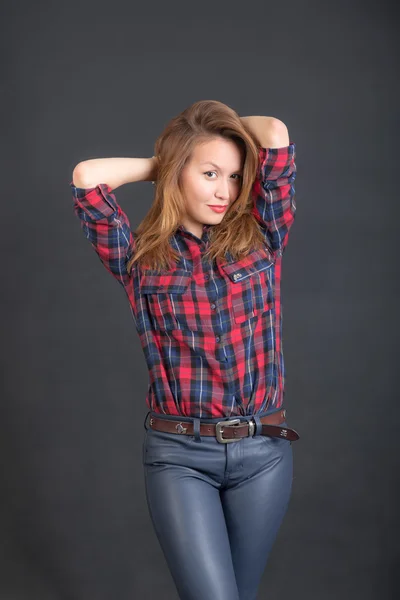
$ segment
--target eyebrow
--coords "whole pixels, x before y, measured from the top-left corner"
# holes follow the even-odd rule
[[[213,166],[219,170],[221,170],[219,166],[216,164],[210,161],[206,161],[199,164],[202,165],[209,164]],[[244,168],[241,168],[237,169],[237,171],[242,171],[243,169]]]

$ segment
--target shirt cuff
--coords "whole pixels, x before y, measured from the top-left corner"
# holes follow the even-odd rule
[[[288,146],[277,148],[273,148],[259,147],[259,161],[257,171],[257,178],[264,181],[269,180],[276,180],[287,175],[289,167],[293,164],[296,157],[296,144],[291,141]]]
[[[83,188],[75,186],[71,180],[70,186],[75,202],[80,205],[85,212],[89,215],[92,220],[98,220],[98,219],[110,216],[118,210],[118,204],[110,186],[105,183],[101,183],[94,187],[88,188]]]

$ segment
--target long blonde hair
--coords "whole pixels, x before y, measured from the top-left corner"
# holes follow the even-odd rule
[[[136,248],[134,253],[127,263],[128,273],[135,262],[141,267],[159,270],[170,269],[174,261],[179,261],[179,254],[169,243],[170,238],[178,228],[185,214],[184,201],[180,180],[180,175],[185,164],[189,161],[194,148],[198,144],[218,137],[233,140],[244,157],[242,183],[239,197],[232,204],[220,223],[209,228],[210,244],[204,255],[209,261],[218,258],[224,261],[228,249],[234,261],[246,255],[250,250],[261,247],[265,241],[256,218],[251,214],[252,204],[251,190],[257,174],[258,156],[258,143],[251,131],[244,125],[235,111],[224,103],[213,100],[202,100],[194,103],[171,120],[156,140],[154,153],[158,160],[158,169],[154,200],[147,214],[136,229],[135,236]]]

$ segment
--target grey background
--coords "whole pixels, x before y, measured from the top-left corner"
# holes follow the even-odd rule
[[[84,2],[3,2],[1,12],[3,134],[1,152],[3,194],[1,249],[3,277],[2,300],[0,479],[0,599],[82,600],[178,598],[150,520],[145,499],[141,459],[147,371],[125,293],[102,266],[74,217],[69,185],[75,164],[84,159],[111,156],[152,156],[154,140],[170,118],[198,99],[218,99],[244,115],[272,115],[284,121],[297,148],[296,217],[284,258],[282,289],[286,378],[285,404],[290,424],[302,437],[294,446],[295,474],[291,500],[260,587],[259,598],[372,599],[394,598],[399,554],[398,529],[398,319],[398,156],[396,138],[399,123],[398,20],[395,2],[316,2],[176,3]],[[142,182],[118,188],[116,196],[135,229],[152,203],[152,184]]]

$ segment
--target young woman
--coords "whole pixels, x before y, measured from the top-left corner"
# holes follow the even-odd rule
[[[149,370],[149,382],[143,446],[143,462],[147,502],[152,522],[180,597],[186,600],[255,600],[265,565],[290,500],[293,473],[292,442],[300,436],[288,426],[283,406],[285,373],[282,342],[281,261],[296,210],[294,184],[296,174],[295,147],[283,122],[273,117],[241,117],[231,108],[218,101],[198,101],[171,120],[156,141],[153,158],[106,158],[83,161],[75,167],[71,184],[75,212],[86,235],[103,264],[125,290]],[[147,215],[133,234],[127,216],[118,204],[113,190],[124,184],[141,180],[154,182],[155,197]]]

